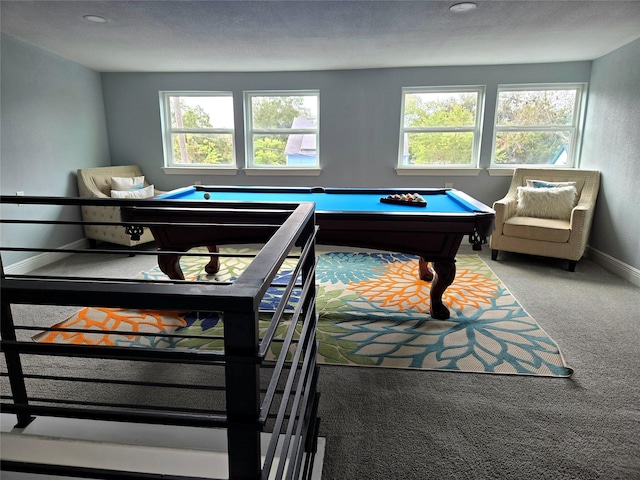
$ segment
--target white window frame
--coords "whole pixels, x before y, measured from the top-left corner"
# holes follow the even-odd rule
[[[245,174],[250,175],[310,175],[314,176],[321,174],[320,161],[320,90],[272,90],[244,91],[245,125],[245,145],[246,159]],[[315,128],[296,129],[292,128],[269,128],[253,129],[252,97],[264,97],[265,96],[277,97],[300,96],[316,96],[316,109],[317,115]],[[304,166],[300,165],[293,166],[283,165],[254,165],[253,137],[262,134],[316,134],[316,161],[315,165]]]
[[[479,167],[485,99],[485,85],[465,85],[463,86],[440,86],[418,87],[403,87],[402,92],[400,126],[400,130],[398,150],[398,160],[396,171],[397,175],[468,175],[473,176],[477,175],[482,171]],[[474,122],[473,126],[419,127],[405,127],[404,120],[406,101],[406,96],[410,94],[429,93],[471,93],[477,93],[477,102]],[[419,133],[422,132],[449,132],[453,133],[468,132],[473,133],[472,155],[471,162],[466,165],[407,165],[403,164],[404,136],[408,133]]]
[[[190,174],[197,173],[198,170],[205,171],[209,171],[214,170],[216,174],[221,174],[234,175],[238,170],[236,156],[236,147],[235,128],[173,128],[171,120],[171,110],[170,97],[230,97],[233,104],[233,92],[229,91],[160,91],[160,102],[164,160],[164,172],[170,174]],[[172,135],[182,133],[215,134],[231,134],[232,140],[233,161],[232,164],[223,164],[219,165],[211,164],[183,164],[174,162],[173,142]]]
[[[536,167],[553,168],[576,168],[582,140],[582,128],[584,120],[587,83],[538,83],[534,84],[499,84],[497,88],[491,152],[490,174],[498,174],[499,169],[511,171],[516,168]],[[571,125],[546,125],[524,126],[498,126],[499,96],[501,91],[524,91],[547,90],[576,90],[576,98]],[[520,132],[525,131],[552,132],[559,130],[571,130],[571,136],[567,165],[541,164],[495,164],[495,154],[497,137],[500,132]]]

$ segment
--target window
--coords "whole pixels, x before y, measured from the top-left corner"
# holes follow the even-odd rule
[[[166,167],[235,167],[233,96],[230,92],[161,92],[161,97],[165,161]]]
[[[264,168],[319,168],[319,126],[318,122],[319,96],[318,91],[293,91],[291,92],[247,92],[245,101],[247,134],[247,167]]]
[[[403,105],[399,160],[399,167],[477,167],[479,158],[480,136],[484,87],[463,87],[441,88],[403,88]]]
[[[492,166],[539,165],[569,167],[573,166],[578,146],[581,109],[584,85],[551,85],[499,86],[496,109]]]

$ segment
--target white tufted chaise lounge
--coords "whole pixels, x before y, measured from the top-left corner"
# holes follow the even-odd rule
[[[131,177],[142,176],[141,169],[136,165],[121,166],[103,167],[80,169],[77,172],[78,185],[80,197],[89,198],[111,198],[111,177]],[[101,241],[130,247],[154,241],[151,233],[146,227],[139,241],[134,241],[126,234],[123,226],[84,225],[85,235],[93,248],[97,241]],[[82,217],[84,221],[111,222],[117,222],[121,220],[119,207],[82,206]],[[145,186],[149,185],[145,178]]]

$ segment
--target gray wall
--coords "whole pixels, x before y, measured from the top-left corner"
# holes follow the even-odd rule
[[[590,246],[631,266],[640,269],[640,39],[629,44],[593,62],[588,109],[582,155],[582,167],[598,169],[602,172],[602,183],[597,205]]]
[[[109,165],[110,161],[100,75],[91,70],[6,36],[1,35],[1,61],[0,194],[13,195],[22,190],[26,195],[77,196],[76,168]],[[2,246],[56,247],[68,244],[83,237],[80,228],[53,231],[49,226],[38,229],[13,227],[2,227]],[[30,219],[36,218],[57,219],[61,213],[59,208],[44,209],[37,206],[15,206],[3,205],[3,217]],[[6,265],[31,256],[30,254],[8,252],[2,256]]]
[[[398,176],[394,169],[397,163],[401,108],[401,87],[451,85],[486,85],[485,131],[481,151],[481,166],[488,167],[490,162],[495,99],[498,83],[575,82],[589,82],[591,62],[576,63],[500,66],[385,69],[315,72],[251,73],[145,73],[131,74],[105,73],[102,77],[112,162],[116,164],[137,163],[152,183],[164,190],[192,184],[196,181],[208,184],[271,185],[307,185],[367,187],[441,187],[447,182],[488,204],[502,197],[508,187],[509,179],[505,177],[491,177],[484,171],[478,176]],[[158,92],[162,90],[209,90],[232,91],[236,102],[236,123],[237,157],[240,165],[244,164],[242,102],[244,90],[320,89],[320,160],[322,171],[319,177],[293,176],[248,176],[242,171],[233,176],[199,175],[165,175],[162,170],[163,156]]]

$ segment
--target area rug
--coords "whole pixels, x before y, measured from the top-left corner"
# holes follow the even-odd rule
[[[568,377],[571,373],[558,346],[526,311],[478,255],[458,255],[456,279],[442,298],[451,311],[451,319],[434,321],[429,315],[429,283],[417,278],[418,260],[416,256],[386,252],[350,252],[330,251],[319,255],[316,277],[318,288],[317,300],[319,353],[319,364],[539,376]],[[223,319],[221,313],[181,312],[94,308],[85,308],[52,327],[85,330],[79,332],[50,331],[37,334],[33,339],[39,342],[222,350]],[[252,259],[245,257],[221,258],[221,271],[213,277],[202,270],[207,260],[200,257],[182,257],[181,264],[186,279],[233,281]],[[261,309],[272,311],[279,292],[274,286],[264,298]],[[148,280],[167,279],[165,275],[156,267],[139,275]],[[291,264],[285,263],[276,280],[285,282],[291,274]],[[203,338],[177,338],[162,336],[173,332],[207,336]],[[251,253],[248,249],[226,249],[227,253]],[[150,336],[139,336],[135,332],[158,333]],[[261,331],[266,330],[267,322],[261,322]],[[127,336],[108,332],[123,331]]]

